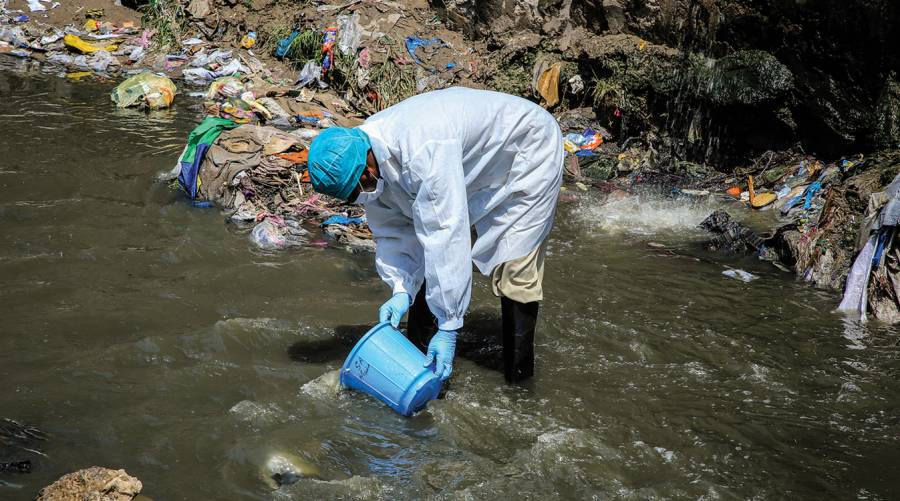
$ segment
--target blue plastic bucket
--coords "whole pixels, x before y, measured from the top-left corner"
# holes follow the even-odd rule
[[[341,370],[340,381],[342,386],[359,390],[377,398],[402,415],[408,416],[421,409],[431,400],[437,398],[441,388],[441,382],[429,368],[423,367],[425,356],[408,340],[388,323],[380,323],[367,332],[357,343],[349,354]]]

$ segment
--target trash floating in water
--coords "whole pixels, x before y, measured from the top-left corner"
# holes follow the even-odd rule
[[[307,241],[306,237],[308,232],[300,226],[299,222],[294,220],[281,218],[276,216],[270,216],[255,226],[251,233],[251,241],[260,248],[266,250],[281,250],[304,245]]]
[[[739,269],[729,269],[722,272],[727,277],[739,280],[743,282],[748,283],[759,278],[759,277],[743,270]]]
[[[173,82],[168,77],[157,75],[149,72],[145,72],[133,76],[125,80],[112,91],[111,98],[119,108],[141,105],[151,109],[165,108],[170,106],[177,90]]]

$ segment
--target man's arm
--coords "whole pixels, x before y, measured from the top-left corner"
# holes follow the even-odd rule
[[[416,237],[413,221],[398,210],[387,206],[380,198],[366,205],[367,220],[376,242],[376,268],[380,276],[392,289],[392,294],[406,293],[414,299],[424,279],[423,260],[423,251]]]
[[[437,318],[439,330],[454,331],[462,327],[464,316],[470,302],[472,273],[471,254],[471,241],[466,190],[462,164],[462,150],[458,140],[428,141],[412,156],[408,166],[412,174],[421,181],[413,206],[413,221],[416,237],[423,251],[424,263],[424,278],[427,285],[426,298],[430,308]]]

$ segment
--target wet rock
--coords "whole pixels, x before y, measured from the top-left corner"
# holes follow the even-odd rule
[[[0,462],[0,473],[30,473],[32,468],[32,464],[30,460],[23,460],[25,461],[5,462]]]
[[[725,106],[736,105],[758,106],[764,103],[783,99],[793,88],[793,76],[790,70],[772,55],[763,51],[739,51],[714,62],[708,70],[702,63],[696,70],[697,85],[704,97],[712,103]]]
[[[319,469],[310,463],[292,454],[281,452],[277,452],[270,455],[260,470],[261,476],[265,483],[274,489],[287,485],[293,484],[304,478],[317,478],[321,475]]]
[[[42,442],[47,440],[47,434],[33,427],[8,418],[2,418],[0,422],[0,473],[30,473],[33,467],[32,461],[25,458],[44,455],[40,450]]]
[[[711,251],[719,251],[727,253],[743,253],[760,250],[764,240],[749,228],[736,221],[724,210],[717,210],[701,222],[699,226],[714,235],[706,245],[707,249]]]
[[[95,466],[65,475],[52,484],[42,489],[35,500],[40,501],[81,501],[85,500],[100,501],[129,501],[135,499],[142,489],[142,483],[136,478],[129,475],[123,469],[115,470]]]
[[[607,28],[610,33],[620,33],[624,31],[626,23],[624,6],[620,0],[603,0],[602,6],[605,17],[606,18]]]
[[[875,143],[878,148],[896,148],[900,147],[900,83],[897,79],[895,73],[892,73],[887,80],[878,102],[875,117]]]

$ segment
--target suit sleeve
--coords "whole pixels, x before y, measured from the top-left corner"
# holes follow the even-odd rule
[[[462,161],[462,147],[456,140],[426,141],[411,158],[407,166],[420,183],[413,204],[413,223],[417,240],[422,250],[424,278],[427,285],[426,296],[429,307],[438,320],[438,327],[443,330],[456,330],[462,327],[464,317],[470,301],[472,273],[471,239],[466,189]]]
[[[376,245],[376,268],[383,281],[391,287],[393,294],[406,292],[414,299],[424,279],[422,247],[416,237],[413,221],[398,209],[389,206],[379,199],[365,205],[368,223],[373,232]]]

